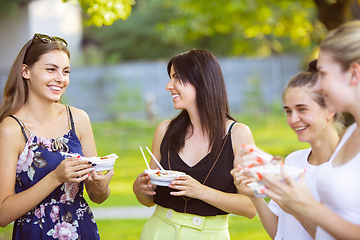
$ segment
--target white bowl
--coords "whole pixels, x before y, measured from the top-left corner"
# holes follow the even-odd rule
[[[115,162],[118,157],[116,154],[112,154],[102,157],[93,157],[89,158],[83,157],[79,158],[82,159],[87,160],[94,164],[96,164],[96,166],[94,166],[96,172],[97,171],[106,171],[112,169],[113,169]]]
[[[252,183],[248,183],[247,185],[254,193],[255,197],[266,197],[268,196],[263,193],[263,192],[266,187],[261,183],[257,182],[250,182]]]
[[[144,172],[148,174],[150,177],[150,182],[156,185],[163,186],[168,186],[174,180],[179,176],[184,176],[187,174],[179,171],[166,170],[164,171],[153,169],[145,169]]]
[[[304,173],[305,169],[303,168],[292,166],[283,165],[279,164],[265,164],[267,165],[262,165],[254,167],[247,169],[247,172],[251,173],[252,177],[258,181],[261,181],[262,179],[261,175],[265,174],[270,175],[272,175],[279,180],[284,180],[281,171],[282,166],[285,173],[285,174],[294,179],[298,179],[300,175]]]

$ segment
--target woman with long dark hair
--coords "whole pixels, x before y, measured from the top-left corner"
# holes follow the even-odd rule
[[[236,122],[229,112],[224,80],[220,66],[216,58],[209,51],[196,49],[175,56],[169,61],[167,69],[170,80],[165,88],[171,93],[174,104],[174,108],[182,110],[178,116],[173,119],[160,123],[155,132],[153,140],[152,151],[155,157],[160,160],[162,165],[166,169],[184,172],[188,175],[179,177],[168,186],[158,186],[151,184],[149,176],[145,173],[141,173],[135,181],[133,189],[139,202],[146,206],[157,205],[154,213],[145,225],[141,235],[141,239],[210,239],[229,239],[228,224],[228,214],[231,213],[251,218],[256,214],[255,208],[248,197],[238,193],[229,171],[238,164],[237,152],[242,144],[253,144],[254,142],[250,129],[246,125]],[[150,164],[151,168],[157,168],[153,158]]]

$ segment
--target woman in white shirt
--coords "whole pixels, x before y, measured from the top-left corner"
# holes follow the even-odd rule
[[[360,239],[360,138],[360,110],[359,106],[360,98],[360,21],[352,21],[344,24],[330,33],[321,43],[317,66],[319,78],[314,90],[323,95],[325,99],[325,103],[332,112],[349,112],[356,121],[348,128],[328,163],[321,168],[316,179],[317,189],[321,200],[321,204],[313,198],[303,181],[297,182],[287,177],[285,184],[275,180],[268,176],[263,176],[263,180],[269,189],[264,192],[275,201],[283,209],[310,225],[317,226],[315,239]]]
[[[316,200],[320,201],[314,180],[319,170],[329,159],[339,140],[339,134],[343,131],[342,116],[329,111],[322,96],[313,92],[313,88],[316,83],[318,76],[316,69],[316,60],[309,63],[309,71],[299,73],[290,80],[283,94],[284,107],[287,117],[287,122],[289,126],[297,135],[299,141],[310,143],[310,148],[296,151],[288,155],[285,160],[285,165],[300,167],[306,169],[304,176],[307,185],[311,193]],[[277,240],[311,240],[315,234],[315,229],[310,226],[304,226],[296,219],[291,215],[284,211],[272,200],[268,206],[263,198],[256,197],[246,184],[252,181],[242,174],[236,167],[232,172],[234,178],[234,182],[240,191],[250,197],[256,207],[263,225],[270,237]]]

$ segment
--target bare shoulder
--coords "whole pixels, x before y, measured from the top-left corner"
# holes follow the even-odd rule
[[[168,128],[170,121],[171,120],[168,120],[161,122],[157,127],[154,134],[152,146],[153,152],[158,152],[156,153],[160,154],[160,146],[164,136]]]
[[[75,126],[75,130],[76,134],[79,138],[82,143],[83,144],[87,144],[83,141],[93,139],[93,133],[91,124],[90,119],[87,113],[83,110],[74,107],[70,107],[71,115],[72,113],[73,121]]]
[[[236,122],[233,127],[232,132],[240,133],[242,132],[246,133],[250,132],[251,134],[251,132],[250,128],[246,125],[242,123]]]
[[[21,129],[21,127],[16,120],[10,117],[6,117],[0,124],[0,136],[1,138],[5,137],[23,136]]]
[[[255,144],[254,141],[250,128],[246,125],[242,123],[240,123],[236,122],[231,131],[232,132],[231,134],[233,146],[234,149],[236,149],[240,147],[244,144]]]
[[[0,148],[3,148],[9,150],[9,148],[13,149],[17,149],[16,152],[20,153],[21,151],[24,147],[26,142],[20,126],[16,120],[10,117],[6,117],[0,124]]]
[[[72,115],[74,119],[75,124],[77,122],[81,123],[85,122],[90,121],[89,118],[88,114],[83,110],[75,107],[70,106],[70,110]]]
[[[156,129],[155,132],[155,134],[158,134],[163,136],[163,134],[164,136],[166,132],[170,123],[170,120],[166,120],[160,123],[159,124]]]

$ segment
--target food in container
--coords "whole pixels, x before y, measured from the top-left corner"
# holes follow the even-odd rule
[[[300,175],[304,173],[306,169],[302,168],[293,166],[289,166],[281,164],[265,164],[267,165],[262,165],[254,167],[248,168],[246,172],[250,173],[255,180],[259,181],[263,180],[261,175],[265,174],[272,175],[278,179],[279,180],[284,180],[282,173],[282,167],[285,174],[294,179],[298,179]]]
[[[256,182],[250,182],[252,183],[248,183],[247,185],[254,193],[255,197],[267,197],[263,192],[265,188],[265,187],[262,183]]]
[[[248,146],[244,144],[242,147],[242,148],[247,149],[249,150],[251,154],[259,158],[260,162],[265,164],[269,163],[273,160],[273,156],[270,154],[259,149],[255,149],[251,147],[253,146]]]
[[[186,174],[186,173],[178,171],[168,170],[161,170],[149,169],[145,169],[144,172],[148,174],[150,176],[150,180],[153,184],[161,186],[168,186],[174,180],[179,176],[185,176]]]
[[[96,164],[94,167],[95,171],[106,171],[112,169],[113,169],[115,162],[118,157],[115,153],[102,157],[84,157],[78,154],[64,153],[60,153],[65,157],[76,157],[80,156],[79,160],[80,159],[86,160],[92,163],[92,164]]]
[[[113,169],[115,162],[118,157],[115,153],[102,157],[93,157],[89,158],[81,157],[84,159],[88,160],[94,164],[96,164],[95,169],[95,171],[106,171],[112,169]]]

